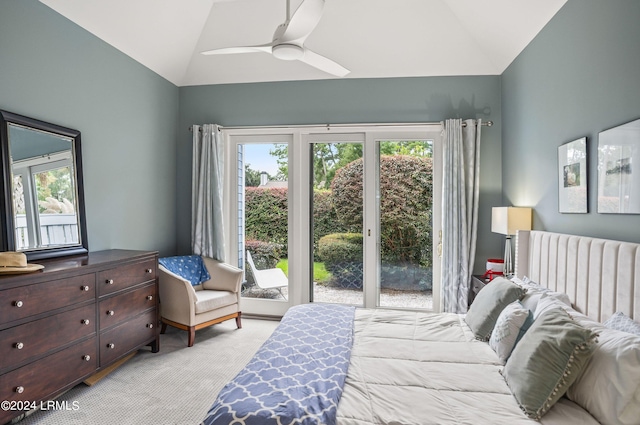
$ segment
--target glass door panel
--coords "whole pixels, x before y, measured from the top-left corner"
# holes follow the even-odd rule
[[[383,307],[433,309],[433,209],[434,205],[433,192],[433,140],[382,140],[377,142],[378,156],[378,204],[379,241],[378,266],[379,280],[377,305]]]
[[[316,302],[325,302],[363,306],[364,258],[363,233],[363,190],[364,186],[363,165],[363,143],[346,141],[318,142],[311,143],[311,189],[313,193],[311,202],[312,236],[313,241],[312,252],[313,267],[312,274],[311,301]]]
[[[238,205],[237,209],[238,251],[239,266],[245,270],[245,283],[243,284],[242,297],[248,299],[288,302],[289,295],[288,272],[289,223],[288,168],[288,143],[268,143],[237,143]]]

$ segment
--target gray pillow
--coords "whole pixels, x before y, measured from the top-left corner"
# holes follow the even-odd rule
[[[576,379],[592,355],[595,348],[597,333],[576,323],[564,309],[557,307],[546,311],[537,318],[515,347],[502,372],[504,377],[519,405],[528,417],[538,420],[562,397],[569,387]]]
[[[496,277],[483,288],[477,295],[469,309],[465,318],[466,322],[478,340],[488,341],[492,331],[499,316],[503,309],[509,304],[522,298],[526,291],[518,285],[502,277]]]

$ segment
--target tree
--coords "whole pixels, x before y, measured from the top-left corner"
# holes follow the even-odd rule
[[[272,149],[269,152],[272,156],[276,157],[278,166],[278,172],[276,176],[271,178],[271,180],[280,181],[288,181],[288,144],[274,144]]]
[[[260,176],[261,172],[256,170],[252,169],[250,164],[246,162],[245,167],[245,187],[258,187],[260,184]]]

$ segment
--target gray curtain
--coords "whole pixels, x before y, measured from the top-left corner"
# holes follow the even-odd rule
[[[450,119],[445,121],[443,155],[443,168],[442,225],[443,229],[442,240],[442,292],[443,308],[444,312],[463,313],[467,312],[469,286],[474,265],[476,246],[479,186],[479,162],[481,131],[481,121],[466,120],[464,128],[462,119]]]
[[[211,123],[201,126],[193,125],[193,157],[192,180],[192,250],[194,254],[208,257],[224,261],[225,251],[223,206],[224,147],[220,127]]]

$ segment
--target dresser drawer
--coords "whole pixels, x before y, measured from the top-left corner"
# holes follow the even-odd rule
[[[96,320],[95,303],[87,306],[68,311],[1,331],[0,332],[0,358],[3,359],[0,369],[11,368],[18,364],[57,348],[96,333]]]
[[[155,280],[156,276],[156,259],[151,259],[137,263],[110,269],[98,272],[98,295],[100,296],[112,293],[129,287],[135,285],[143,283],[148,281]]]
[[[95,274],[87,274],[58,280],[36,284],[0,291],[0,325],[17,320],[85,301],[94,300],[96,295],[95,288]]]
[[[100,334],[100,365],[104,366],[144,343],[151,340],[157,336],[158,329],[157,324],[157,310],[153,309],[146,312],[122,324]]]
[[[99,328],[102,330],[127,320],[143,311],[156,306],[157,300],[156,286],[154,282],[148,285],[132,291],[124,293],[99,301]]]
[[[61,390],[70,384],[91,374],[97,367],[96,342],[94,337],[79,344],[17,369],[4,375],[0,375],[0,400],[13,401],[34,401],[45,400],[54,396]],[[19,413],[17,411],[0,411],[0,423],[4,423]]]

